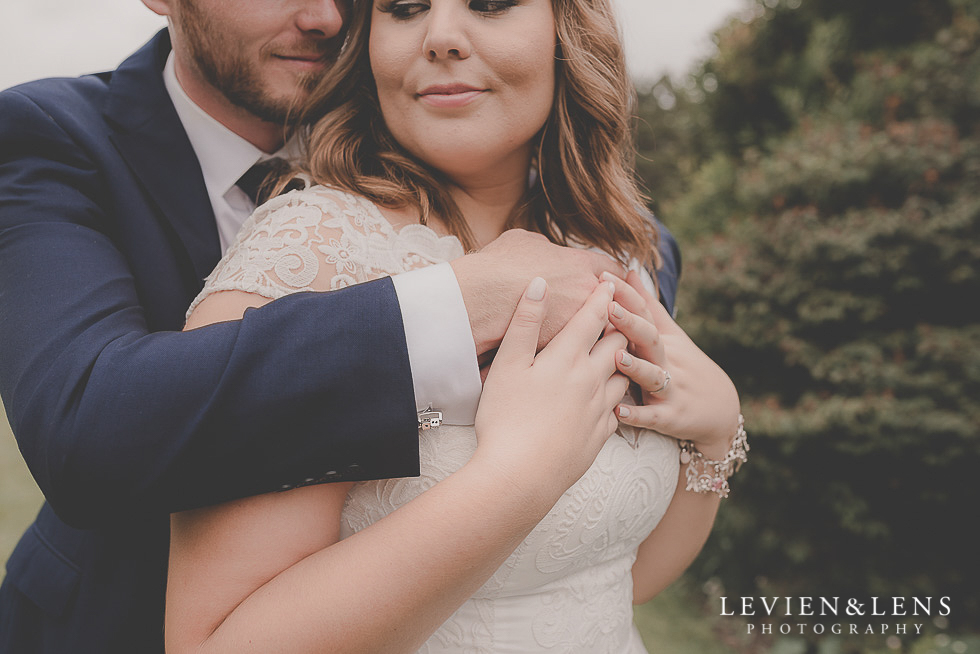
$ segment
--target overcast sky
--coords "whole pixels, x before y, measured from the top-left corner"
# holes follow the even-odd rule
[[[143,6],[139,0],[0,0],[0,89],[22,82],[48,76],[70,76],[113,68],[166,23]],[[631,72],[638,81],[656,79],[666,71],[678,77],[688,70],[693,63],[711,52],[710,34],[728,18],[744,7],[748,0],[612,0],[620,15]]]

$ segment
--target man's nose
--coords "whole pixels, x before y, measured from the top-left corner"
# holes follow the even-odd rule
[[[344,14],[338,4],[337,0],[309,0],[308,2],[304,2],[296,17],[296,25],[302,31],[313,36],[321,38],[331,38],[337,35],[343,26]]]
[[[424,56],[431,60],[442,58],[457,59],[465,59],[471,55],[472,47],[465,29],[465,4],[462,9],[455,4],[444,3],[440,8],[433,6],[429,11],[427,30],[422,46]]]

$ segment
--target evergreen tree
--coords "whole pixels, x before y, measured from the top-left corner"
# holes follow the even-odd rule
[[[714,535],[696,567],[701,576],[718,576],[729,595],[798,594],[953,596],[953,619],[980,625],[974,543],[967,528],[980,522],[975,474],[980,468],[980,3],[976,0],[894,0],[887,5],[838,0],[766,1],[746,23],[738,19],[717,34],[719,51],[680,88],[665,79],[640,98],[640,169],[662,219],[681,237],[685,258],[679,320],[697,342],[727,370],[740,390],[752,447],[749,464],[736,477]]]

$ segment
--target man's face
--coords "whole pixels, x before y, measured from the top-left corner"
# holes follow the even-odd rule
[[[303,102],[319,76],[333,60],[342,40],[338,35],[342,27],[343,15],[335,0],[172,0],[169,7],[177,57],[183,56],[184,65],[197,82],[215,89],[232,104],[266,121],[284,123],[290,109]]]

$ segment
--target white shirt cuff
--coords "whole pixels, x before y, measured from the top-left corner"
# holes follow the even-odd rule
[[[449,263],[443,263],[396,275],[392,277],[402,316],[418,411],[430,408],[443,412],[443,421],[448,424],[469,425],[474,423],[482,387],[475,347],[468,317],[456,277]]]

